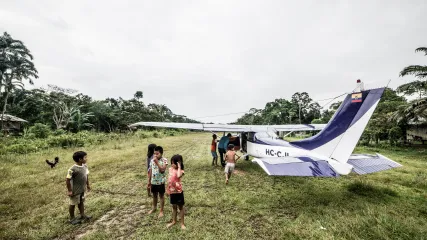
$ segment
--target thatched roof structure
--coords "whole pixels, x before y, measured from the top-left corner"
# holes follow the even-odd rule
[[[7,122],[27,122],[27,121],[18,117],[13,116],[8,114],[4,114],[4,121]],[[2,120],[2,116],[0,113],[0,121]]]

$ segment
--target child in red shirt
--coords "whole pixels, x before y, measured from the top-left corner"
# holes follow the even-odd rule
[[[211,143],[211,153],[213,158],[212,163],[212,165],[213,167],[215,163],[215,166],[218,166],[217,162],[218,156],[216,151],[217,147],[217,135],[215,134],[212,135],[213,139]]]
[[[184,201],[184,197],[181,179],[184,174],[184,170],[183,159],[181,155],[174,155],[171,159],[171,166],[169,169],[169,173],[167,191],[168,195],[170,195],[170,202],[172,205],[173,210],[172,215],[172,222],[167,225],[168,228],[176,224],[177,220],[177,207],[180,211],[181,229],[186,229],[184,222],[184,211],[185,213],[184,206],[185,202]]]

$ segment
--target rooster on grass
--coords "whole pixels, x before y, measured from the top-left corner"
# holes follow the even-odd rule
[[[50,161],[46,159],[46,163],[49,165],[50,165],[51,168],[55,167],[56,165],[59,161],[59,157],[55,157],[55,161],[54,162],[50,162]]]

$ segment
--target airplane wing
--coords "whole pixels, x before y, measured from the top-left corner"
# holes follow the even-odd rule
[[[277,176],[304,176],[327,177],[338,177],[339,175],[327,162],[323,160],[319,160],[311,157],[277,157],[273,158],[254,158],[251,162],[257,163],[268,175]]]
[[[139,122],[129,125],[129,127],[146,126],[156,127],[173,128],[185,129],[206,131],[213,132],[224,132],[245,132],[252,131],[256,132],[281,131],[305,131],[322,130],[327,124],[300,124],[278,125],[239,125],[217,124],[185,123],[163,122]]]

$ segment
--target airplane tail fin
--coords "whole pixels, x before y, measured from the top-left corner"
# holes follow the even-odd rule
[[[343,163],[347,162],[362,134],[366,126],[381,98],[385,88],[379,88],[353,93],[348,95],[324,129],[316,135],[312,137],[298,141],[290,142],[294,145],[329,157]]]

